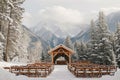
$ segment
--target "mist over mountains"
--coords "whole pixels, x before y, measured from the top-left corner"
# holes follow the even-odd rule
[[[73,29],[72,27],[70,31],[70,28],[69,31],[67,31],[63,30],[60,26],[63,26],[56,23],[52,24],[54,23],[44,23],[40,22],[40,23],[36,25],[37,26],[31,28],[31,31],[41,38],[49,45],[53,47],[59,44],[63,43],[66,36],[70,36],[72,41],[73,42],[77,41],[75,40],[87,42],[90,38],[89,35],[89,30],[90,32],[89,28],[90,26],[89,24],[73,25],[65,25],[69,28],[69,26],[74,26],[73,27]],[[115,32],[116,28],[117,21],[118,22],[120,22],[120,11],[116,12],[114,12],[106,16],[106,20],[108,24],[109,28],[111,32]],[[80,27],[82,26],[83,28],[81,29]],[[75,26],[75,29],[74,27]]]

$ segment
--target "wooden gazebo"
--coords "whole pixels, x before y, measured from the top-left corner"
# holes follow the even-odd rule
[[[71,55],[75,52],[73,50],[69,48],[62,44],[59,45],[49,51],[48,50],[48,54],[50,54],[52,59],[52,63],[55,64],[55,62],[58,58],[62,56],[63,57],[64,57],[67,63],[71,63]]]

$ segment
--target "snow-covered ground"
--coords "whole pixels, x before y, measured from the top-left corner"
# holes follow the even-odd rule
[[[0,62],[0,66],[1,68],[4,67],[8,67],[18,65],[16,66],[25,65],[27,64],[23,63],[17,63],[9,62],[11,63],[5,62]]]
[[[84,80],[82,79],[87,80],[120,80],[120,72],[119,68],[118,70],[115,74],[114,76],[108,76],[110,75],[104,76],[101,78],[76,78],[73,74],[69,72],[66,65],[55,65],[55,68],[53,72],[46,78],[31,78],[24,76],[20,75],[22,76],[15,76],[15,74],[13,74],[3,69],[2,67],[6,66],[17,65],[23,65],[19,63],[14,63],[16,64],[12,63],[0,62],[0,80]]]

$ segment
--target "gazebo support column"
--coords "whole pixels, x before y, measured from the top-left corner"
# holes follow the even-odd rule
[[[52,52],[52,62],[54,65],[54,57]]]
[[[69,63],[71,63],[71,55],[69,55]]]

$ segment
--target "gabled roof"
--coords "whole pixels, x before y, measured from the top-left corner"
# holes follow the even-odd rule
[[[49,54],[54,51],[57,50],[57,49],[62,47],[63,48],[67,50],[71,53],[76,53],[71,49],[62,44],[59,45],[52,49],[48,51]]]

